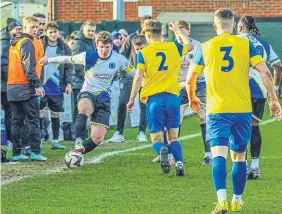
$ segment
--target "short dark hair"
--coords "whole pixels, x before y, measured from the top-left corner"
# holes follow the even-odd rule
[[[49,23],[48,21],[44,28],[45,32],[46,31],[49,29],[55,29],[59,30],[59,24],[58,26],[57,22],[53,21],[49,21]]]
[[[132,41],[133,45],[146,45],[147,44],[146,37],[145,36],[141,34],[137,34],[137,35],[133,37]]]
[[[234,13],[231,9],[227,8],[221,8],[215,11],[215,16],[219,18],[232,19],[234,18]]]
[[[98,43],[99,42],[103,42],[101,43],[106,44],[111,43],[112,45],[113,40],[111,35],[110,33],[106,31],[101,31],[103,32],[98,33],[95,40],[96,40],[97,45]]]
[[[37,13],[33,14],[34,17],[41,18],[45,18],[46,20],[46,15],[41,13]]]

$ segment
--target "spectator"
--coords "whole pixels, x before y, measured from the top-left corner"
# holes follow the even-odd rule
[[[119,32],[122,36],[122,44],[123,44],[128,36],[128,32],[124,29],[120,29]]]
[[[65,39],[65,35],[64,31],[59,31],[59,37],[63,42]]]
[[[113,50],[117,52],[118,53],[119,53],[122,43],[122,35],[120,33],[116,32],[114,32],[113,34],[112,32],[113,46]]]
[[[117,130],[109,141],[109,142],[116,143],[122,142],[124,141],[124,137],[123,133],[125,124],[126,112],[126,104],[128,103],[130,96],[132,85],[133,78],[129,83],[129,78],[123,78],[122,76],[120,83],[120,93],[118,109],[117,124]],[[146,105],[140,102],[140,117],[139,128],[139,132],[137,136],[138,143],[147,142],[147,138],[145,134],[146,126]],[[133,36],[132,45],[136,54],[141,50],[147,45],[147,42],[145,36],[139,34],[134,37]]]
[[[75,42],[72,49],[72,54],[75,55],[84,52],[88,51],[95,50],[95,42],[94,38],[96,29],[96,25],[94,21],[88,20],[83,23],[80,32],[77,34],[75,38]],[[77,111],[77,96],[81,89],[84,81],[84,66],[80,65],[75,65],[74,68],[74,72],[72,78],[73,90],[74,104],[75,108],[74,112],[74,116],[73,120],[75,121],[78,112]]]
[[[72,50],[74,43],[75,39],[74,41],[74,36],[67,36],[64,42],[65,42],[65,44],[69,50]]]
[[[75,38],[75,36],[81,31],[74,31],[69,35],[72,36]]]
[[[129,35],[126,40],[123,44],[120,51],[120,54],[125,56],[130,62],[130,63],[136,67],[136,61],[137,57],[134,49],[132,45],[132,40],[134,36],[138,34],[142,34],[142,27],[144,23],[144,21],[148,19],[152,19],[152,17],[150,16],[145,16],[140,20],[141,28],[139,29],[135,32]]]
[[[24,120],[26,117],[26,122],[29,128],[29,137],[31,148],[31,160],[44,161],[48,159],[41,154],[40,143],[39,112],[39,106],[38,97],[44,97],[44,91],[41,85],[39,78],[41,74],[42,67],[39,63],[40,58],[42,57],[40,47],[38,49],[38,43],[34,43],[34,38],[36,35],[38,24],[38,19],[32,16],[28,16],[23,18],[23,34],[12,37],[9,53],[8,78],[7,87],[7,96],[11,106],[12,112],[12,129],[11,131],[13,143],[13,153],[12,160],[15,161],[25,160],[30,157],[21,154],[21,135],[24,124]]]
[[[21,32],[22,28],[20,23],[16,20],[12,18],[8,18],[7,22],[7,26],[1,30],[1,105],[3,109],[5,112],[5,123],[7,136],[7,140],[12,141],[11,136],[11,122],[12,114],[10,104],[8,101],[7,96],[7,81],[8,69],[9,53],[10,41],[11,37],[17,35]],[[5,151],[1,149],[1,153],[6,154],[6,151]],[[4,158],[2,155],[0,157]],[[5,161],[6,158],[2,160]]]
[[[43,66],[43,74],[42,78],[43,88],[45,92],[45,96],[40,100],[40,127],[43,132],[43,122],[44,110],[47,105],[51,112],[51,120],[53,137],[52,144],[52,149],[62,149],[66,148],[58,141],[60,126],[60,113],[64,111],[63,105],[64,103],[64,98],[63,93],[69,94],[72,92],[71,79],[71,65],[67,64],[58,64],[54,63]],[[68,55],[68,49],[64,43],[59,36],[59,26],[55,21],[51,21],[46,24],[45,29],[44,50],[45,52],[44,57],[55,57],[61,55]]]
[[[47,21],[46,16],[44,14],[40,13],[37,13],[32,15],[37,18],[39,22],[38,25],[38,30],[36,36],[37,39],[41,40],[44,35],[44,28]]]

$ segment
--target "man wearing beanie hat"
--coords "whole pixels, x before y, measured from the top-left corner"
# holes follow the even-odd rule
[[[11,141],[11,121],[12,115],[10,105],[7,99],[7,84],[8,64],[9,59],[8,55],[10,44],[11,37],[18,35],[21,31],[22,28],[20,23],[16,20],[12,18],[8,18],[7,22],[7,26],[1,30],[1,103],[5,112],[5,121],[7,136],[7,140]]]
[[[114,32],[112,33],[113,45],[113,50],[117,52],[118,53],[119,53],[122,43],[122,35],[118,32]]]

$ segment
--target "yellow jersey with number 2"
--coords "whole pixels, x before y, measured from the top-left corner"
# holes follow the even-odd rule
[[[176,41],[172,42],[163,42],[157,41],[144,48],[138,53],[137,60],[137,69],[141,69],[145,71],[144,76],[145,80],[142,89],[140,97],[141,102],[146,103],[148,98],[149,97],[156,94],[165,92],[177,95],[179,95],[180,89],[178,83],[178,76],[180,69],[182,61],[182,56],[188,53],[188,50],[186,45],[183,46]]]
[[[249,84],[249,70],[250,66],[254,67],[259,63],[264,61],[250,41],[244,38],[240,38],[236,36],[227,33],[215,37],[207,42],[203,43],[201,48],[196,54],[191,69],[192,72],[201,73],[205,69],[205,75],[207,87],[207,113],[247,113],[252,112],[251,99]]]

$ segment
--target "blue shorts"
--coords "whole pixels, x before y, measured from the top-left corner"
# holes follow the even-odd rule
[[[174,128],[178,128],[180,123],[180,108],[179,97],[173,94],[167,93],[160,93],[149,97],[146,106],[146,117],[148,128],[151,134],[152,133],[162,131],[164,131],[165,126],[167,129]]]
[[[211,147],[218,146],[228,146],[229,141],[230,139],[230,150],[237,152],[245,152],[247,145],[250,140],[251,136],[252,122],[252,117],[251,113],[221,113],[217,114],[210,114],[207,116],[206,127],[207,133],[206,137],[206,141],[210,144]]]

